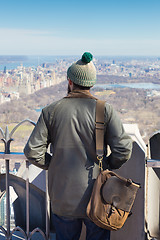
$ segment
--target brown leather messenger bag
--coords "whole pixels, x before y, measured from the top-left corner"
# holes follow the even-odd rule
[[[118,230],[123,226],[129,215],[135,199],[138,190],[140,185],[133,183],[131,179],[127,179],[123,177],[119,176],[119,175],[112,171],[106,170],[103,171],[103,166],[102,168],[103,163],[104,147],[104,118],[105,102],[97,99],[96,114],[96,148],[97,158],[99,162],[100,173],[95,181],[92,192],[90,200],[87,207],[87,214],[90,219],[97,225],[102,228],[112,230]]]

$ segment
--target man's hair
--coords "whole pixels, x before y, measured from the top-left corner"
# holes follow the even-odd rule
[[[74,89],[86,90],[90,90],[91,87],[87,87],[81,86],[77,84],[76,84],[73,82]]]

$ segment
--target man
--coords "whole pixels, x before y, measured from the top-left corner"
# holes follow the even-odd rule
[[[96,82],[96,70],[92,60],[92,55],[89,53],[84,53],[81,59],[69,67],[67,72],[68,86],[68,96],[44,108],[36,125],[25,147],[24,152],[29,161],[42,169],[48,169],[49,179],[49,194],[51,201],[52,210],[54,214],[53,220],[56,231],[56,236],[58,240],[78,240],[81,234],[82,222],[86,225],[87,230],[86,235],[87,240],[110,240],[110,232],[97,226],[86,217],[86,209],[92,190],[94,179],[99,175],[99,168],[96,163],[95,130],[95,120],[96,98],[91,95],[89,90]],[[122,124],[112,107],[106,103],[105,110],[105,132],[104,143],[105,147],[104,151],[107,155],[107,145],[109,145],[111,150],[111,154],[103,159],[103,169],[107,168],[114,169],[118,168],[130,158],[132,146],[131,140],[124,130]],[[47,153],[47,148],[51,142],[53,155],[52,156]]]

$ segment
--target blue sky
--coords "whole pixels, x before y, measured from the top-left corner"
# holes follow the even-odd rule
[[[43,1],[39,0],[6,0],[1,1],[0,6],[1,10],[0,19],[0,55],[15,55],[13,54],[23,55],[78,55],[86,51],[90,51],[95,55],[117,55],[160,56],[160,0],[133,0],[109,0],[82,0],[78,1],[66,0],[47,0]]]

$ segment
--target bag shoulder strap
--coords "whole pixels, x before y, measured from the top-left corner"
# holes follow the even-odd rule
[[[97,100],[96,105],[96,152],[98,160],[103,157],[104,151],[104,115],[105,105],[105,101],[99,100]]]

